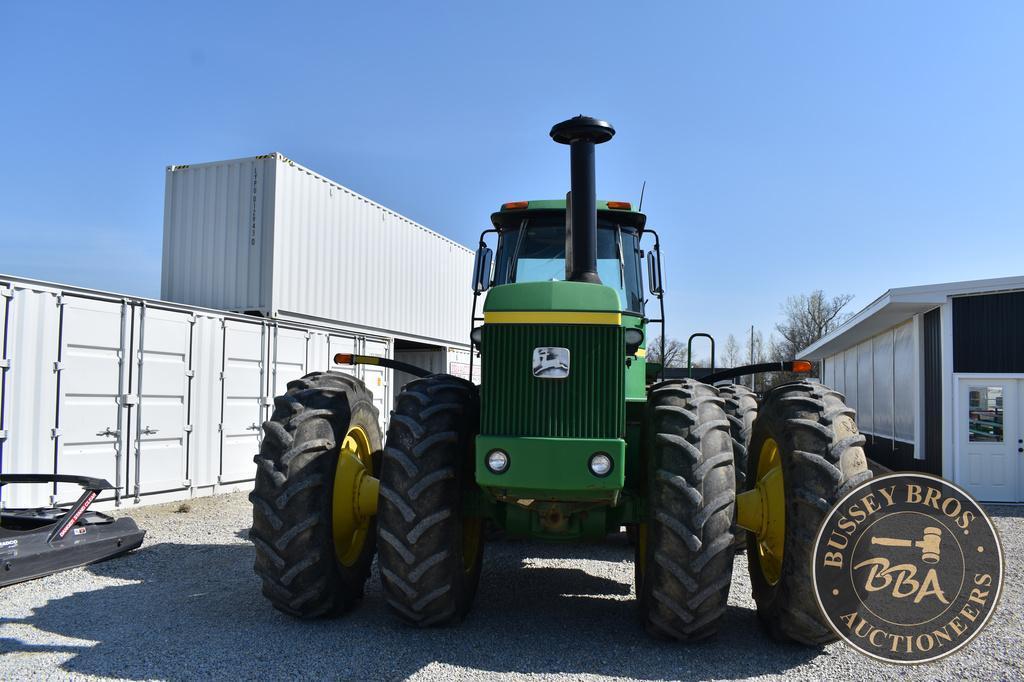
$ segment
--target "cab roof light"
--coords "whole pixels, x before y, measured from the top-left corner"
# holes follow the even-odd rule
[[[810,361],[802,360],[794,360],[793,363],[793,367],[792,371],[798,373],[807,373],[812,371],[812,364]]]
[[[631,204],[630,202],[616,201],[607,201],[607,208],[614,210],[624,210],[628,211],[632,210]]]
[[[516,201],[514,202],[509,202],[502,205],[501,210],[505,211],[510,210],[520,210],[528,208],[529,201]]]

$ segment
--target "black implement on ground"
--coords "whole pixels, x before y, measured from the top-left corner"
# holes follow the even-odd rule
[[[11,484],[56,483],[73,483],[82,487],[83,493],[74,504],[37,508],[16,508],[0,510],[0,587],[105,560],[138,548],[142,543],[145,533],[129,518],[114,518],[102,513],[87,510],[101,491],[114,488],[107,481],[91,477],[55,474],[0,474],[0,487]]]

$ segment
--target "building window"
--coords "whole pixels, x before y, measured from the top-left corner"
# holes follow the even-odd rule
[[[1003,390],[1001,386],[970,386],[969,391],[968,418],[969,422],[969,442],[1003,442]]]

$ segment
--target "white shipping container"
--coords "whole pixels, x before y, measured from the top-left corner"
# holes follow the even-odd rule
[[[334,366],[331,359],[336,352],[359,352],[392,357],[394,339],[348,328],[272,320],[0,275],[0,473],[65,473],[106,478],[117,488],[101,495],[100,506],[166,501],[250,487],[256,471],[253,460],[262,436],[260,424],[271,416],[274,396],[285,393],[288,382],[313,371],[342,370],[362,378],[372,393],[385,431],[392,399],[392,371],[379,367]],[[81,492],[70,484],[15,485],[0,489],[0,506],[20,507],[72,501]]]
[[[168,301],[240,312],[257,312],[267,317],[314,320],[438,343],[469,345],[473,251],[275,153],[251,158],[194,165],[167,167],[161,297]]]

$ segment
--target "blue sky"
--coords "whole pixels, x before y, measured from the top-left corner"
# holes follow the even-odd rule
[[[506,200],[561,197],[568,187],[567,152],[546,137],[551,124],[579,112],[606,118],[620,133],[598,153],[598,189],[602,198],[636,200],[646,179],[645,211],[665,242],[670,336],[706,329],[719,336],[773,326],[786,296],[816,289],[854,295],[853,312],[890,287],[1024,273],[1024,3],[930,2],[834,3],[367,3],[360,7],[331,3],[4,3],[0,8],[0,125],[5,159],[0,166],[0,272],[158,297],[165,165],[279,152],[454,239],[472,245],[491,211]]]

